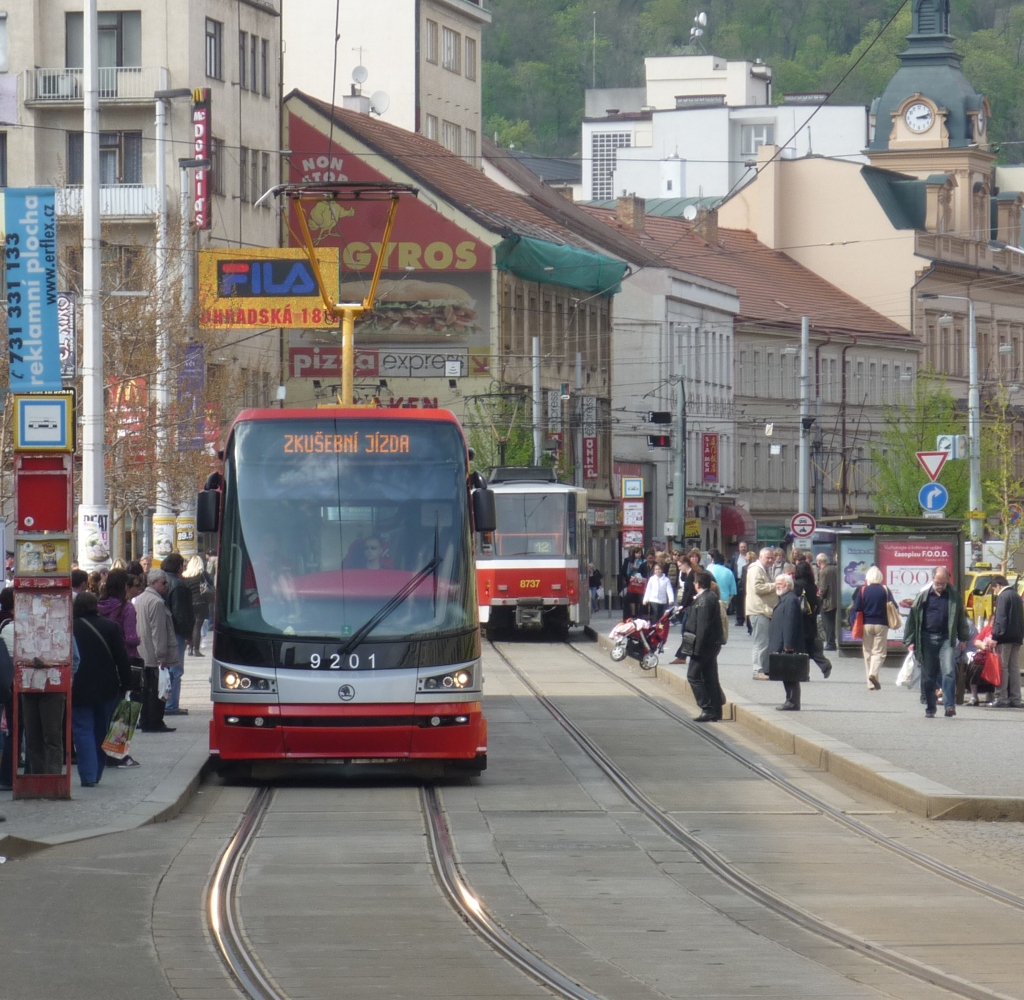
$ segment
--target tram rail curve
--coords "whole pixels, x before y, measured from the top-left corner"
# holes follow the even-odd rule
[[[885,835],[801,788],[761,762],[743,752],[707,727],[697,724],[689,717],[677,711],[660,698],[653,696],[626,678],[622,677],[571,643],[567,643],[573,652],[671,718],[756,774],[780,788],[796,799],[814,808],[840,825],[929,871],[961,886],[1017,909],[1024,910],[1024,898],[1010,891],[986,882]]]
[[[726,860],[708,844],[684,828],[669,814],[656,805],[614,762],[611,758],[544,694],[532,681],[494,642],[489,640],[490,646],[513,674],[598,767],[626,799],[672,840],[684,847],[709,870],[726,884],[802,929],[914,978],[971,1000],[1014,1000],[1006,995],[946,972],[855,934],[812,913],[762,885]]]
[[[459,871],[455,851],[439,793],[434,786],[426,785],[420,787],[420,801],[426,827],[429,852],[436,879],[450,904],[478,936],[512,965],[564,1000],[603,1000],[549,963],[517,939],[492,916]],[[217,863],[207,895],[208,926],[216,948],[233,979],[250,1000],[288,1000],[288,996],[273,980],[244,936],[240,919],[238,893],[244,863],[273,800],[273,790],[265,786],[256,790],[242,815],[239,825]]]

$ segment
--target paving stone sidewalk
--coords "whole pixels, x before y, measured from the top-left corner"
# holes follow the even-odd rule
[[[863,659],[857,654],[828,653],[834,668],[827,682],[812,662],[810,683],[802,685],[802,712],[778,714],[781,725],[790,720],[810,729],[964,794],[1024,797],[1024,710],[958,706],[955,718],[944,718],[941,707],[936,719],[926,719],[919,691],[894,686],[902,656],[890,656],[880,678],[883,689],[872,693],[867,689]],[[721,682],[728,695],[752,705],[769,707],[781,704],[785,697],[781,683],[752,680],[750,640],[745,629],[730,622],[730,638],[719,659]],[[590,623],[597,634],[606,635],[618,620],[618,613],[601,612]],[[661,663],[667,664],[673,657],[679,638],[679,628],[674,628]]]
[[[169,717],[165,721],[177,731],[169,734],[137,733],[130,751],[141,767],[106,769],[100,783],[95,788],[83,788],[73,767],[71,800],[12,800],[11,792],[0,792],[0,815],[6,816],[6,822],[0,823],[0,855],[12,853],[26,845],[10,840],[54,844],[134,827],[172,815],[184,805],[208,756],[208,725],[211,714],[209,683],[211,661],[209,652],[201,657],[186,656],[180,706],[189,710],[189,715]]]

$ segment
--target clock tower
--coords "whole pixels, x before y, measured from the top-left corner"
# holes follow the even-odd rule
[[[993,154],[990,150],[987,131],[989,112],[987,98],[978,94],[964,75],[949,30],[949,0],[912,0],[912,28],[907,49],[899,56],[901,66],[871,108],[874,131],[867,152],[872,165],[929,180],[932,185],[941,181],[940,199],[943,207],[937,219],[937,228],[968,238],[988,240]]]

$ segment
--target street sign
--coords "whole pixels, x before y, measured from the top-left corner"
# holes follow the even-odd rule
[[[622,477],[621,495],[625,498],[643,498],[644,494],[644,482],[642,478]]]
[[[63,393],[20,395],[14,396],[14,450],[41,452],[74,451],[73,422],[74,418],[73,393]]]
[[[791,532],[795,537],[803,539],[811,537],[816,529],[816,522],[814,517],[808,513],[802,512],[793,516],[790,523],[790,528]]]
[[[970,520],[985,520],[987,516],[983,510],[974,510],[966,512],[965,519]]]
[[[940,483],[931,482],[922,486],[919,492],[919,502],[925,513],[936,513],[942,511],[948,503],[949,496],[946,488]]]
[[[1015,526],[1019,524],[1024,516],[1024,508],[1018,504],[1010,504],[1007,509],[1008,521],[1011,526]]]
[[[930,481],[934,482],[938,477],[945,463],[950,457],[949,453],[945,451],[936,451],[928,452],[922,451],[916,453],[917,459],[926,473]]]

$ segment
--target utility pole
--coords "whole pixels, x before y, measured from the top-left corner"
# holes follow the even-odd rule
[[[685,366],[681,362],[678,380],[677,402],[676,453],[676,467],[673,478],[673,505],[677,540],[681,546],[685,544],[687,459],[687,425],[685,383]]]
[[[592,51],[592,87],[596,89],[596,53],[597,49],[596,26],[597,11],[593,11],[593,28]]]
[[[574,471],[574,482],[576,486],[583,487],[584,483],[583,456],[583,434],[582,391],[583,387],[582,374],[582,353],[577,350],[575,364],[575,386],[576,390],[574,403],[575,425],[575,445],[576,457]]]
[[[532,408],[533,438],[533,466],[541,465],[542,448],[541,423],[541,376],[540,353],[540,338],[535,335],[532,339],[532,389],[533,393]]]
[[[101,288],[101,244],[99,146],[98,29],[97,0],[85,0],[83,20],[83,82],[84,86],[83,143],[83,326],[82,471],[82,504],[102,508],[106,500],[104,458],[103,342]]]
[[[815,498],[814,507],[814,515],[817,521],[823,517],[823,448],[822,425],[822,402],[819,385],[816,397],[816,415],[814,449],[814,478],[813,476]]]
[[[808,368],[809,364],[809,319],[805,315],[801,321],[800,382],[800,426],[798,482],[798,512],[808,512],[810,503],[809,494],[810,467],[809,460],[809,444],[808,435],[810,415],[809,380]]]

